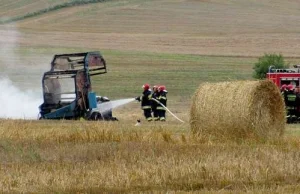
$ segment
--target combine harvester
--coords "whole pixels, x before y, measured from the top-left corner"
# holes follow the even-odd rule
[[[294,68],[284,69],[276,69],[272,66],[269,67],[269,70],[267,74],[267,79],[271,80],[274,83],[280,88],[283,95],[285,101],[287,117],[287,121],[288,123],[292,123],[299,122],[300,120],[300,66],[295,64]],[[286,86],[292,86],[292,88],[286,88],[288,89],[283,88]]]
[[[91,76],[100,75],[107,72],[106,63],[100,52],[88,52],[84,53],[79,53],[55,55],[52,61],[50,71],[45,72],[42,79],[43,95],[44,102],[39,106],[40,112],[39,119],[79,119],[83,118],[87,120],[118,120],[112,116],[112,108],[101,112],[100,104],[110,101],[109,99],[105,97],[97,96],[95,92],[92,91]]]

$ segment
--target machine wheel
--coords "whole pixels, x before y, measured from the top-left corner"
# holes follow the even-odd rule
[[[103,118],[101,114],[102,113],[95,112],[91,114],[90,120],[94,120],[95,121],[99,120],[103,120]]]

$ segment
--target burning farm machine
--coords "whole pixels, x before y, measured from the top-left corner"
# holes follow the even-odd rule
[[[300,120],[300,66],[295,64],[294,68],[284,69],[277,69],[272,66],[269,67],[269,70],[267,74],[267,79],[268,79],[275,83],[280,89],[284,98],[286,108],[287,116],[287,122],[290,123],[299,122]]]
[[[96,96],[96,93],[92,91],[91,76],[100,75],[107,72],[106,63],[100,52],[88,52],[84,53],[79,53],[55,55],[52,61],[50,71],[45,72],[42,79],[43,95],[44,102],[39,106],[40,112],[40,119],[78,119],[83,118],[89,120],[118,120],[112,116],[112,110],[110,107],[108,110],[102,111],[98,104],[104,103],[109,101],[107,97]]]

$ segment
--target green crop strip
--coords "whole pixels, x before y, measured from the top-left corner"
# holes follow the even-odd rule
[[[72,0],[72,1],[61,4],[56,5],[51,7],[39,10],[34,12],[28,13],[24,15],[15,17],[0,21],[0,24],[5,24],[14,22],[30,18],[34,17],[47,13],[61,9],[66,8],[77,6],[85,5],[88,4],[106,2],[110,0]]]

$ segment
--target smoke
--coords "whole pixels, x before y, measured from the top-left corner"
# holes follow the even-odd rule
[[[28,73],[30,68],[30,66],[28,70],[26,61],[20,59],[20,58],[16,52],[19,48],[19,39],[21,38],[21,34],[15,26],[2,26],[1,24],[0,29],[0,97],[0,118],[25,119],[36,119],[38,115],[38,107],[42,102],[41,88],[35,87],[30,87],[34,85],[37,86],[36,84],[31,85],[31,83],[41,83],[40,79],[41,77],[40,72],[31,72],[31,74]]]
[[[1,90],[0,95],[0,117],[3,118],[26,119],[36,119],[38,115],[38,106],[42,103],[41,98],[36,92],[28,90],[26,91],[22,91],[18,88],[14,86],[12,82],[8,79],[4,78],[0,78],[0,86]]]

